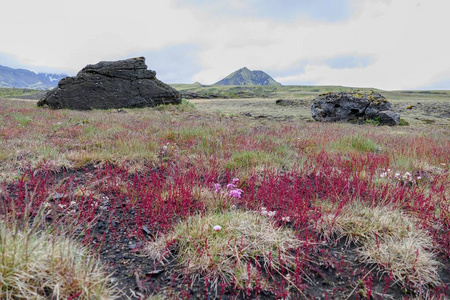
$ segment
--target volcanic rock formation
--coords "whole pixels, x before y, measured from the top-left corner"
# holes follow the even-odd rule
[[[400,115],[391,109],[391,105],[384,96],[375,92],[353,91],[351,92],[329,93],[320,95],[312,101],[311,106],[312,116],[316,121],[327,122],[361,122],[368,119],[376,121],[381,125],[399,125]]]
[[[63,79],[59,82],[57,87],[50,91],[38,102],[38,106],[42,106],[47,105],[53,109],[65,108],[81,110],[96,109],[151,107],[163,104],[178,104],[182,101],[179,92],[156,78],[156,71],[148,70],[144,57],[138,57],[129,59],[117,61],[103,61],[93,65],[88,65],[84,68],[74,77],[68,77]]]

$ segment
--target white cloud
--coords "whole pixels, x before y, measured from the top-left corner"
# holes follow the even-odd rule
[[[450,7],[450,2],[437,0],[425,1],[394,0],[390,1],[366,1],[357,1],[357,11],[350,20],[341,23],[291,22],[276,24],[267,20],[252,20],[236,19],[216,30],[216,40],[220,41],[200,55],[205,69],[194,77],[198,81],[212,83],[239,67],[246,66],[259,69],[283,69],[302,61],[308,62],[304,72],[274,79],[285,83],[312,82],[319,84],[335,84],[351,86],[370,86],[388,89],[414,88],[435,80],[436,75],[447,70],[450,45],[442,35],[445,28],[450,28],[450,21],[445,15]],[[323,64],[324,60],[331,57],[352,54],[375,57],[373,64],[361,69],[333,69]],[[239,39],[248,36],[250,40],[258,38],[258,44],[245,45],[245,41],[239,43],[239,49],[223,46],[234,43],[236,35],[240,35]]]
[[[0,23],[2,29],[2,42],[0,46],[0,51],[12,55],[21,63],[36,66],[42,66],[58,68],[64,68],[71,71],[76,71],[89,63],[123,57],[132,52],[155,50],[167,46],[187,42],[190,34],[199,30],[200,26],[188,9],[180,9],[172,6],[169,1],[152,1],[138,0],[125,2],[117,0],[112,1],[102,0],[91,1],[87,0],[72,1],[66,0],[21,1],[9,0],[6,5],[2,3],[2,16]]]
[[[196,69],[201,68],[195,75],[177,80],[187,82],[199,81],[205,84],[213,83],[239,68],[246,66],[251,69],[271,70],[281,75],[275,79],[287,84],[311,83],[356,86],[369,86],[386,89],[402,89],[428,86],[437,81],[444,82],[448,79],[450,45],[444,36],[446,28],[450,28],[450,20],[446,15],[450,9],[450,0],[350,0],[353,8],[353,13],[343,19],[335,16],[329,21],[317,17],[318,8],[312,9],[310,18],[292,18],[292,12],[286,20],[280,20],[281,10],[277,11],[277,18],[267,18],[268,12],[250,15],[223,13],[206,5],[198,4],[180,5],[180,0],[162,1],[131,0],[127,2],[99,0],[95,1],[80,0],[75,2],[66,0],[21,1],[9,0],[7,4],[2,4],[3,15],[0,21],[0,26],[9,30],[3,30],[0,52],[12,55],[22,64],[39,67],[48,67],[76,72],[87,64],[103,60],[124,58],[131,54],[151,52],[178,45],[194,45],[196,52],[191,56]],[[375,58],[363,67],[334,69],[327,66],[326,61],[334,57],[345,57],[352,55]],[[229,4],[234,9],[244,11],[256,1],[239,1],[229,0]],[[156,70],[159,74],[165,70]]]

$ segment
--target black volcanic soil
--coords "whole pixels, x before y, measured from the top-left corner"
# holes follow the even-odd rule
[[[144,232],[144,237],[139,239],[122,233],[114,234],[109,230],[105,230],[105,220],[99,219],[94,231],[102,240],[100,255],[103,262],[107,263],[109,271],[113,274],[114,281],[125,294],[121,299],[133,298],[138,299],[140,295],[150,295],[154,293],[160,293],[174,299],[178,298],[170,292],[186,292],[188,299],[215,299],[214,293],[205,293],[205,286],[203,281],[196,282],[190,287],[183,275],[182,268],[173,261],[165,266],[146,258],[142,251],[142,245],[152,238]],[[364,297],[364,279],[372,284],[371,299],[400,299],[414,296],[413,294],[403,291],[402,287],[396,284],[375,265],[365,265],[358,261],[355,254],[355,245],[346,246],[342,240],[322,248],[316,258],[320,265],[309,270],[308,275],[314,283],[307,286],[303,295],[294,292],[291,299],[320,299],[369,299]],[[218,295],[216,299],[278,299],[274,294],[267,292],[261,292],[257,295],[246,296],[245,292],[227,291],[223,294]],[[442,268],[441,275],[443,282],[450,283],[450,270]],[[121,215],[120,218],[133,219],[133,215]]]
[[[113,217],[105,210],[92,228],[93,243],[100,246],[99,254],[112,276],[112,280],[125,293],[120,299],[140,299],[143,295],[162,294],[171,299],[178,299],[180,291],[188,299],[278,299],[275,295],[269,292],[260,292],[256,295],[246,295],[245,292],[228,291],[216,296],[212,291],[206,291],[204,280],[189,284],[183,273],[183,267],[176,263],[176,249],[171,249],[175,259],[164,265],[147,258],[143,250],[145,243],[152,240],[157,228],[137,228],[134,222],[135,214],[133,210],[125,212],[118,207]],[[375,265],[366,265],[357,260],[355,244],[347,245],[341,240],[320,247],[315,255],[318,265],[311,266],[307,274],[314,282],[306,286],[303,295],[294,292],[291,299],[363,299],[367,296],[364,292],[365,286],[372,285],[370,299],[406,299],[415,295],[395,283]],[[442,282],[448,283],[439,290],[449,296],[450,272],[450,260],[444,260],[445,262],[440,271]],[[123,224],[135,229],[124,228]],[[79,171],[77,176],[84,176]],[[107,200],[105,204],[109,205]]]
[[[276,295],[269,292],[261,291],[257,294],[248,293],[231,290],[225,290],[217,295],[205,287],[204,279],[191,283],[183,273],[183,266],[177,265],[175,259],[164,265],[147,258],[143,250],[145,243],[152,240],[158,228],[136,227],[134,210],[123,210],[120,201],[111,201],[114,194],[103,194],[103,200],[97,211],[98,217],[92,225],[89,239],[87,243],[96,251],[110,274],[112,274],[111,281],[123,291],[120,299],[143,299],[147,296],[154,294],[163,294],[169,299],[179,299],[180,292],[183,298],[198,299],[277,299]],[[366,265],[358,261],[355,253],[356,245],[346,245],[342,240],[320,246],[314,254],[316,263],[309,266],[307,274],[313,281],[304,287],[303,293],[293,291],[289,299],[407,299],[416,296],[395,283],[375,265]],[[76,178],[81,182],[89,180],[96,171],[94,167],[90,166],[82,170],[72,170],[55,174],[55,183],[69,177]],[[440,300],[450,296],[449,288],[450,280],[450,260],[442,258],[443,263],[440,273],[444,285],[435,291],[441,294]],[[170,249],[175,258],[177,249]],[[118,203],[114,209],[110,209],[112,203]],[[371,295],[367,295],[367,290],[371,290]],[[428,298],[433,298],[431,293]]]

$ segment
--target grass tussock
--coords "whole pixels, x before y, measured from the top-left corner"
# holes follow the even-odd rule
[[[393,209],[386,206],[368,207],[358,203],[346,205],[338,215],[333,213],[325,214],[321,226],[321,231],[329,236],[336,236],[340,238],[346,238],[348,242],[353,242],[359,246],[358,251],[359,256],[364,262],[378,264],[400,284],[408,284],[418,289],[425,288],[430,285],[439,285],[440,281],[438,274],[439,263],[433,251],[433,240],[425,231],[419,228],[414,219],[398,209]]]
[[[109,278],[98,261],[90,255],[87,249],[79,245],[67,237],[57,236],[44,232],[39,233],[33,232],[33,229],[21,230],[14,226],[9,226],[1,220],[0,225],[0,299],[117,299],[118,291],[109,284]]]
[[[201,215],[191,216],[187,221],[179,223],[172,232],[149,244],[147,248],[150,257],[156,260],[168,259],[167,244],[175,243],[177,250],[176,259],[182,266],[186,266],[190,275],[194,280],[199,274],[210,279],[214,287],[221,282],[233,283],[237,289],[253,288],[258,284],[264,286],[270,283],[274,276],[280,276],[287,280],[295,272],[297,260],[299,256],[298,249],[304,244],[296,236],[292,230],[284,228],[278,228],[266,218],[254,213],[232,210],[220,213],[212,212]],[[265,279],[261,279],[262,270],[267,275]],[[220,230],[213,230],[216,225],[221,226]]]

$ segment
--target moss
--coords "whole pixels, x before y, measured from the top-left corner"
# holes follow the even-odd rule
[[[409,126],[410,125],[409,122],[405,121],[407,120],[401,119],[400,118],[399,123],[398,125],[401,126]]]

